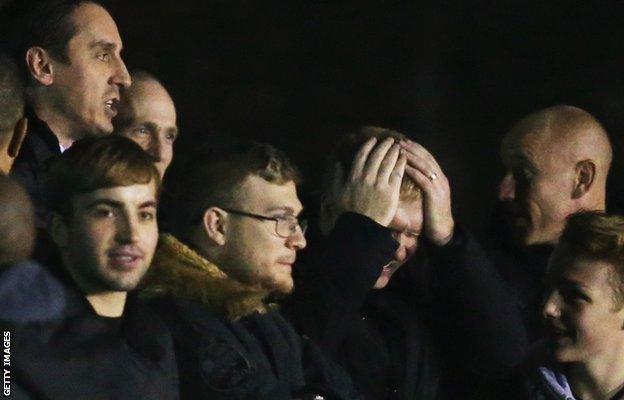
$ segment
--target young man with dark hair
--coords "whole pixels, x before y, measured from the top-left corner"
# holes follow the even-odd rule
[[[502,366],[510,367],[523,356],[523,335],[520,317],[506,314],[514,305],[506,298],[503,283],[489,270],[478,265],[456,266],[461,253],[470,248],[470,239],[456,226],[451,211],[450,186],[439,164],[427,150],[400,133],[385,128],[366,126],[346,134],[334,148],[334,154],[329,159],[321,203],[320,238],[311,237],[307,257],[296,269],[296,292],[286,300],[285,311],[300,331],[317,341],[351,373],[357,388],[368,399],[437,399],[450,394],[457,398],[471,398],[471,390],[480,391],[483,385],[477,381]],[[464,381],[469,381],[473,388],[467,389]]]
[[[523,385],[510,386],[514,391],[502,396],[512,399],[548,400],[552,399],[617,400],[624,398],[624,217],[595,212],[576,213],[568,219],[558,244],[550,259],[547,274],[547,290],[541,313],[548,332],[546,340],[537,344],[533,352],[522,367],[523,375],[516,383]]]
[[[62,314],[43,323],[9,324],[16,356],[12,358],[13,380],[18,390],[33,398],[57,398],[90,399],[98,398],[133,399],[177,399],[177,372],[170,335],[164,324],[129,293],[136,287],[149,267],[158,239],[156,216],[160,179],[151,159],[138,145],[124,138],[110,136],[101,139],[90,138],[78,142],[51,164],[48,176],[52,214],[50,232],[60,251],[62,265],[56,273],[64,285],[67,304]]]
[[[186,166],[170,179],[176,186],[168,215],[172,217],[172,230],[178,237],[163,234],[147,282],[145,296],[154,297],[155,306],[167,320],[174,335],[180,372],[182,398],[192,399],[350,399],[357,398],[347,376],[306,339],[299,336],[275,308],[270,298],[290,293],[293,289],[291,270],[298,251],[305,247],[304,226],[298,219],[303,208],[297,196],[296,185],[299,179],[296,169],[284,155],[271,146],[251,143],[238,143],[199,151],[187,160]]]
[[[122,90],[118,115],[113,120],[115,134],[126,137],[134,141],[153,157],[156,167],[163,177],[173,158],[173,145],[178,135],[177,118],[175,106],[171,97],[163,85],[152,75],[144,71],[139,70],[132,73],[132,87]]]
[[[131,81],[121,56],[122,44],[116,25],[109,13],[95,1],[85,0],[29,0],[10,3],[3,11],[6,22],[2,28],[9,31],[5,36],[5,42],[25,71],[27,113],[30,123],[30,132],[11,172],[25,186],[35,202],[39,227],[43,227],[45,220],[45,196],[42,184],[42,178],[47,160],[71,146],[74,141],[83,137],[107,134],[113,132],[112,119],[116,114],[120,88],[129,86]]]

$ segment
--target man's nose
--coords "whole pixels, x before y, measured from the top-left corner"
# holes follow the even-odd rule
[[[126,87],[126,88],[130,86],[132,82],[131,77],[127,69],[125,64],[121,58],[118,58],[115,66],[114,67],[113,75],[111,77],[111,83],[119,86]]]
[[[561,314],[561,301],[562,301],[560,293],[556,290],[551,290],[547,295],[544,301],[542,308],[542,316],[546,319],[558,319]]]
[[[138,232],[137,227],[138,221],[136,221],[130,216],[125,215],[118,218],[117,223],[116,240],[120,243],[135,243],[138,238]]]
[[[295,249],[296,252],[305,248],[307,244],[307,241],[303,233],[302,229],[298,226],[295,233],[290,237],[287,240],[287,247]]]
[[[516,193],[516,181],[511,173],[507,173],[501,181],[499,185],[498,192],[498,197],[500,201],[510,201],[515,199]]]
[[[151,137],[146,150],[153,158],[157,162],[161,161],[163,157],[163,148],[162,139],[158,136],[160,135],[156,134]]]

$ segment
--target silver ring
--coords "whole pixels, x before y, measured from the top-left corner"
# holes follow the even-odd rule
[[[432,180],[432,182],[438,178],[438,175],[434,172],[432,172],[428,177],[431,182]]]

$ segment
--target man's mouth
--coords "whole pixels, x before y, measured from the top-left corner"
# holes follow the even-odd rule
[[[138,263],[144,259],[144,255],[143,252],[136,248],[132,247],[123,247],[110,250],[107,254],[113,266],[120,269],[132,269],[138,265]]]
[[[548,324],[547,328],[549,333],[552,338],[556,339],[560,339],[570,337],[569,331],[560,325]]]
[[[109,100],[105,102],[105,106],[108,111],[109,109],[109,112],[115,115],[117,114],[117,107],[118,99],[114,98],[113,99],[109,99]]]

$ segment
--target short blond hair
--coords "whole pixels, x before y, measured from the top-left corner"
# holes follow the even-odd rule
[[[354,159],[358,151],[365,142],[371,138],[376,138],[380,142],[388,138],[393,138],[397,141],[408,139],[405,134],[387,128],[372,126],[363,126],[355,130],[349,131],[338,142],[326,168],[323,187],[327,192],[333,187],[335,176],[335,172],[336,164],[339,164],[343,171],[347,172],[351,170]],[[421,189],[412,178],[405,174],[401,182],[400,195],[401,200],[417,200],[421,198]]]
[[[596,260],[607,262],[612,265],[614,270],[609,280],[614,292],[614,308],[617,310],[624,306],[624,216],[610,215],[600,211],[583,211],[572,215],[568,219],[558,245],[559,254],[567,260],[574,259]]]

